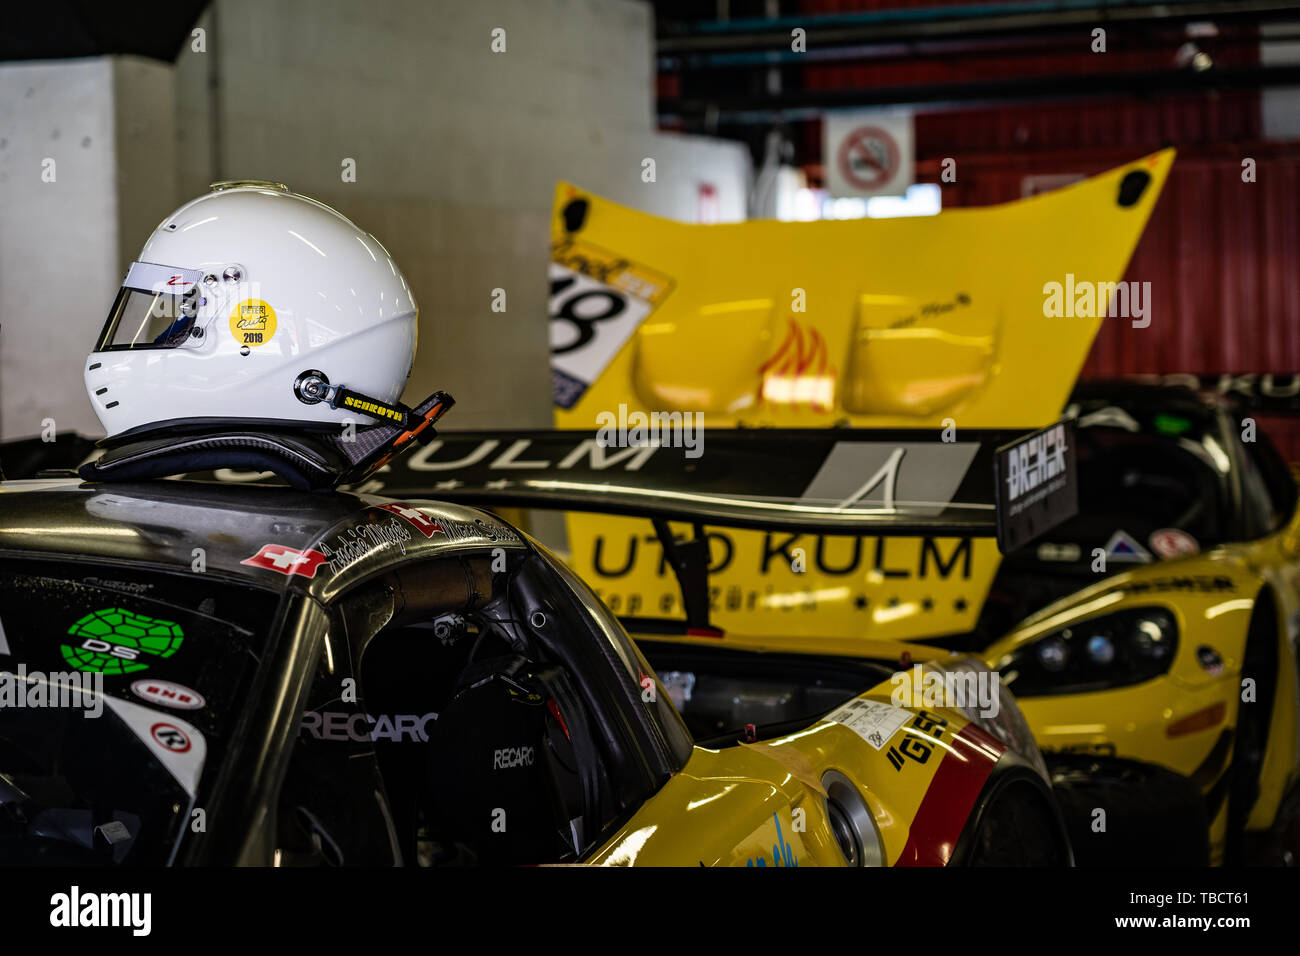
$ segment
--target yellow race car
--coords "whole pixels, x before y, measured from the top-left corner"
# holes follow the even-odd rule
[[[1072,835],[1082,862],[1132,859],[1138,839],[1142,858],[1187,862],[1289,861],[1300,848],[1294,829],[1299,767],[1296,639],[1300,618],[1300,517],[1293,475],[1247,411],[1183,388],[1100,382],[1076,389],[1067,413],[1075,421],[1080,497],[1080,514],[1049,532],[1037,546],[1005,557],[976,633],[941,643],[982,652],[1015,692],[1046,751],[1070,812]]]

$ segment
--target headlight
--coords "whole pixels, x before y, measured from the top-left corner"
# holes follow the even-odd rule
[[[997,663],[1004,681],[1018,697],[1036,696],[1101,690],[1142,683],[1168,671],[1177,646],[1177,628],[1173,615],[1164,608],[1153,607],[1128,610],[1073,623],[1018,648]]]

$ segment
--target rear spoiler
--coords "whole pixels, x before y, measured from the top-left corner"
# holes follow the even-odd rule
[[[688,429],[664,432],[665,439],[607,448],[593,430],[443,432],[419,449],[393,460],[354,491],[400,498],[429,498],[473,504],[615,514],[720,527],[838,535],[996,537],[1004,554],[1020,547],[1078,512],[1071,423],[1061,422],[1036,431],[971,429],[945,436],[932,429],[698,429],[683,448]],[[0,443],[0,457],[21,477],[67,468],[94,448],[91,441],[66,434],[62,442],[36,445],[35,440]],[[189,479],[232,482],[268,480],[265,473],[224,471],[185,475]]]
[[[1078,511],[1070,425],[1059,423],[1040,430],[963,430],[945,442],[935,429],[836,429],[832,430],[714,429],[699,432],[697,449],[649,442],[629,447],[604,447],[592,430],[444,432],[419,451],[394,461],[362,490],[408,498],[427,497],[482,505],[511,506],[616,514],[727,527],[838,535],[997,537],[1003,550],[1013,550]]]

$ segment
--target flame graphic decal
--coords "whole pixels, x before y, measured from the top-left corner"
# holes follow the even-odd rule
[[[837,375],[835,367],[828,359],[826,342],[816,328],[810,327],[806,330],[791,318],[783,341],[776,353],[759,367],[759,404],[764,407],[782,406],[797,407],[805,404],[814,411],[827,412],[832,409]]]

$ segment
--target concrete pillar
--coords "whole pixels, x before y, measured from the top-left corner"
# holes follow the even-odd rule
[[[51,419],[55,429],[101,433],[82,388],[82,364],[102,326],[127,263],[176,198],[172,122],[174,111],[170,67],[127,56],[76,60],[0,64],[0,438],[37,435]]]

